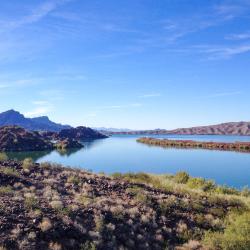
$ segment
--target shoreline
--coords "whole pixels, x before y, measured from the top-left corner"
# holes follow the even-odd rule
[[[211,150],[230,151],[237,152],[250,153],[250,142],[216,142],[199,141],[189,140],[180,140],[160,139],[147,137],[143,137],[136,140],[137,142],[149,145],[162,147],[169,148],[174,148],[195,149],[207,149]]]

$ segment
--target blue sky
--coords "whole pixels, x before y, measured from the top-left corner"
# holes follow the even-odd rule
[[[213,0],[209,1],[193,0],[70,0],[13,0],[0,2],[0,111],[15,109],[30,117],[47,115],[54,121],[75,125],[81,125],[141,129],[186,127],[232,121],[250,120],[249,108],[250,100],[250,0]]]

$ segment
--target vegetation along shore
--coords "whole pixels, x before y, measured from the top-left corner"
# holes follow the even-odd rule
[[[218,142],[207,142],[188,140],[179,140],[159,139],[147,137],[143,137],[138,139],[137,138],[137,142],[142,143],[149,145],[164,147],[186,148],[196,148],[205,149],[220,150],[231,151],[246,152],[250,153],[250,142],[236,142],[232,143]]]
[[[173,249],[181,250],[188,249],[250,249],[250,193],[249,189],[238,190],[231,188],[215,185],[214,182],[198,178],[192,178],[186,172],[181,172],[174,175],[153,175],[141,173],[115,174],[108,176],[101,174],[95,174],[77,169],[66,168],[60,165],[48,163],[33,163],[31,159],[26,159],[22,162],[18,161],[8,160],[5,154],[0,153],[0,249],[50,249],[54,250],[67,249]]]

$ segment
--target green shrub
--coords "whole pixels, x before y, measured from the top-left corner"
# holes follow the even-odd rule
[[[174,177],[174,181],[178,183],[186,184],[188,182],[189,178],[189,174],[188,174],[185,172],[178,172]]]
[[[25,160],[24,158],[22,165],[23,169],[29,170],[30,169],[31,169],[34,163],[34,161],[30,158],[26,158]]]
[[[0,186],[0,195],[8,195],[13,193],[13,190],[11,186]]]
[[[36,197],[34,196],[29,196],[31,197],[26,197],[24,201],[24,204],[27,209],[33,209],[38,208],[38,201]]]
[[[223,233],[213,232],[209,232],[205,234],[204,243],[212,249],[235,250],[246,250],[250,249],[250,213],[249,211],[240,215],[238,214],[231,215],[227,220],[226,227]]]
[[[73,185],[78,185],[80,182],[81,181],[79,177],[75,176],[70,176],[69,178],[68,176],[67,182],[70,183],[75,184]]]
[[[8,155],[7,157],[6,153],[0,153],[0,162],[3,161],[7,161],[8,159]]]
[[[250,197],[250,191],[249,187],[246,186],[242,188],[244,189],[241,190],[241,194],[246,197]]]
[[[96,247],[94,243],[89,241],[87,241],[83,244],[81,244],[80,249],[81,250],[96,250]]]
[[[20,175],[20,173],[16,170],[12,168],[8,167],[3,167],[5,168],[0,169],[0,171],[6,175],[17,177],[21,176]]]
[[[215,192],[221,194],[237,195],[241,193],[237,190],[233,188],[228,187],[224,185],[222,186],[220,186],[216,187],[216,188]]]
[[[192,188],[193,189],[200,189],[206,192],[214,191],[216,187],[215,183],[213,182],[215,181],[210,180],[206,180],[202,178],[189,178],[188,182],[187,183],[188,187]]]

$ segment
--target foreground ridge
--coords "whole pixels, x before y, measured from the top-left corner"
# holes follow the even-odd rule
[[[175,176],[156,176],[142,173],[134,174],[115,174],[111,177],[93,174],[82,170],[66,168],[56,164],[45,163],[39,164],[27,159],[22,162],[5,160],[2,153],[0,164],[0,249],[155,249],[215,249],[212,241],[219,233],[221,241],[215,244],[223,247],[224,241],[223,237],[227,237],[225,226],[227,225],[226,218],[233,211],[238,217],[247,216],[248,220],[244,219],[243,228],[250,227],[248,207],[249,203],[249,190],[241,191],[217,186],[210,181],[190,177],[185,173],[180,173]],[[249,234],[244,231],[241,236],[246,242],[240,242],[246,244]],[[237,240],[231,244],[238,244]],[[210,230],[212,235],[206,233]]]

